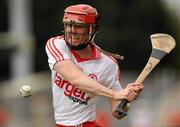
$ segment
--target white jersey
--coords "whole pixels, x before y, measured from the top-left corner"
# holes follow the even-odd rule
[[[85,91],[79,89],[72,85],[53,69],[54,65],[59,61],[70,59],[74,62],[81,71],[101,84],[111,89],[120,91],[122,88],[119,81],[119,68],[116,62],[111,58],[107,56],[98,50],[92,44],[93,55],[91,59],[85,59],[79,58],[79,56],[73,51],[68,48],[65,41],[62,36],[58,36],[53,38],[49,39],[46,45],[46,51],[48,56],[48,60],[49,66],[52,72],[52,82],[53,100],[54,112],[56,124],[64,125],[69,126],[74,126],[82,123],[88,121],[93,121],[95,120],[96,112],[96,106],[97,96],[93,96],[87,92],[83,92]]]

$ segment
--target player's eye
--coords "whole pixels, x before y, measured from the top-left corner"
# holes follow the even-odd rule
[[[70,27],[72,27],[72,23],[66,23],[63,25]]]
[[[77,28],[86,28],[86,26],[84,25],[75,24],[74,27]]]

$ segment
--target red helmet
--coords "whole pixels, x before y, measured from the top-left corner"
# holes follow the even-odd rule
[[[96,9],[89,5],[83,4],[77,4],[79,5],[74,5],[70,6],[65,9],[65,13],[63,18],[63,22],[70,22],[72,21],[78,23],[92,24],[96,24],[97,22],[97,20],[98,14]]]
[[[66,25],[70,23],[70,24],[74,25],[78,24],[79,26],[82,25],[84,26],[85,24],[87,32],[87,33],[82,34],[80,35],[87,36],[87,35],[89,36],[87,42],[82,42],[78,45],[77,46],[73,46],[71,41],[68,41],[68,35],[70,35],[72,31],[70,32],[66,32],[68,31],[64,30],[64,38],[68,47],[74,50],[80,50],[85,48],[91,41],[92,43],[97,32],[97,26],[98,28],[97,19],[98,15],[97,10],[89,5],[83,4],[79,4],[77,5],[73,5],[68,7],[64,10],[65,12],[63,19],[64,26],[66,27]]]

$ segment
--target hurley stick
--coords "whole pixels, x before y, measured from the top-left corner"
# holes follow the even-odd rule
[[[160,61],[166,54],[170,53],[171,50],[175,48],[176,43],[173,37],[167,34],[161,33],[155,33],[157,34],[153,34],[150,36],[152,45],[152,52],[150,57],[146,65],[135,82],[136,83],[142,83],[149,74],[153,69]],[[123,99],[117,107],[115,111],[117,113],[120,115],[122,115],[126,116],[127,114],[124,110],[124,108],[128,102],[128,100],[124,99]]]

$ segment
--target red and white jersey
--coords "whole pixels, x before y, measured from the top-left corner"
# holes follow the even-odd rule
[[[55,120],[57,124],[59,124],[69,126],[74,126],[82,123],[88,121],[93,121],[95,120],[96,112],[96,103],[98,98],[97,96],[93,96],[89,93],[79,89],[72,85],[53,69],[54,65],[59,61],[65,60],[69,59],[73,61],[81,71],[101,84],[111,89],[116,90],[118,91],[122,89],[122,88],[119,81],[119,68],[116,62],[111,58],[107,56],[98,50],[92,44],[92,48],[93,54],[91,59],[83,59],[78,56],[75,51],[70,50],[67,46],[65,41],[62,36],[58,36],[52,38],[47,41],[46,47],[46,51],[48,56],[48,60],[49,66],[52,72],[52,85],[53,97],[53,101]]]

